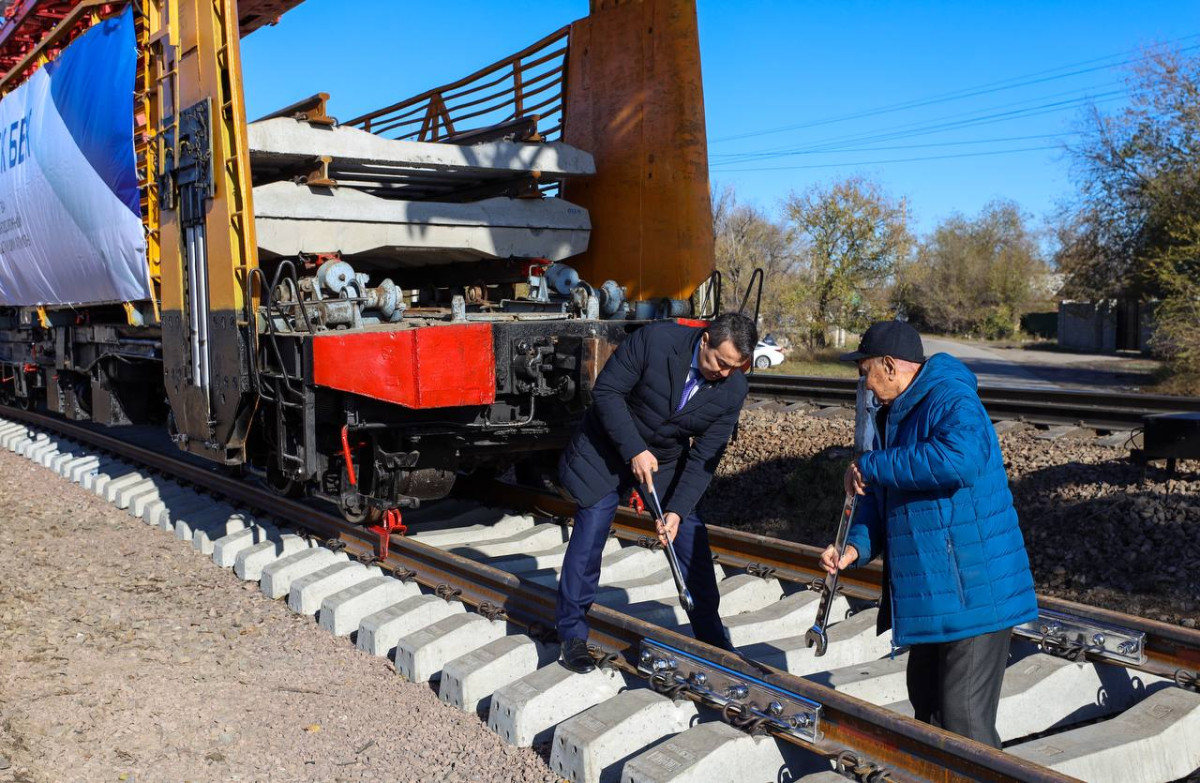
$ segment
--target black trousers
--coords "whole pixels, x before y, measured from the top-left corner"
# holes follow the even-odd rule
[[[579,507],[560,573],[557,606],[557,629],[560,640],[587,639],[589,631],[586,616],[595,598],[600,577],[602,553],[619,503],[619,493],[615,489],[590,507]],[[718,647],[729,649],[728,637],[718,613],[720,598],[706,527],[694,512],[681,522],[674,544],[683,578],[694,600],[694,610],[688,614],[695,637],[699,640]]]
[[[995,726],[1004,672],[1008,657],[1011,628],[951,642],[913,645],[910,649],[907,671],[907,688],[916,719],[967,737],[996,748],[1001,748],[1000,738]]]

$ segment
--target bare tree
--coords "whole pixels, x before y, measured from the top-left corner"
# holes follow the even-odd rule
[[[756,267],[765,270],[759,326],[761,333],[787,331],[788,316],[783,307],[784,296],[794,283],[796,259],[785,229],[756,207],[738,203],[734,189],[727,186],[713,201],[716,263],[723,276],[723,308],[733,309],[739,306]],[[753,295],[747,307],[753,307]]]
[[[1156,49],[1141,58],[1129,77],[1130,101],[1125,109],[1110,115],[1093,108],[1088,114],[1081,143],[1070,149],[1075,161],[1075,176],[1080,190],[1077,207],[1064,215],[1062,233],[1067,239],[1056,260],[1067,275],[1068,294],[1097,297],[1136,295],[1160,298],[1156,345],[1179,373],[1200,377],[1200,278],[1200,58],[1183,56],[1178,50]]]
[[[802,282],[793,290],[790,304],[800,312],[807,323],[810,343],[815,347],[825,347],[828,328],[857,329],[884,313],[893,269],[911,253],[914,241],[906,226],[906,217],[902,204],[886,195],[878,184],[860,177],[853,177],[826,185],[819,185],[789,196],[784,205],[791,236],[798,246]]]
[[[956,334],[974,334],[992,338],[1009,336],[1018,330],[1020,317],[1028,303],[1036,296],[1035,285],[1048,270],[1040,254],[1037,235],[1028,226],[1028,216],[1012,201],[995,201],[985,206],[976,219],[955,215],[942,222],[921,245],[914,261],[899,270],[894,298],[913,321],[933,331]]]

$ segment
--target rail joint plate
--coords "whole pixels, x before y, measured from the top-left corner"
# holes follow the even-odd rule
[[[821,704],[804,697],[660,642],[645,638],[641,643],[638,661],[639,671],[648,676],[660,675],[675,687],[697,696],[705,703],[718,708],[732,708],[746,722],[747,718],[758,725],[769,727],[773,733],[790,735],[807,743],[815,743],[820,737]]]
[[[1013,633],[1036,642],[1040,650],[1075,660],[1082,656],[1088,656],[1126,665],[1143,666],[1147,659],[1145,651],[1145,632],[1133,630],[1093,619],[1040,608],[1038,619],[1016,626]]]

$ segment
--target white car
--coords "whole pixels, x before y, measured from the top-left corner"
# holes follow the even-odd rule
[[[753,366],[758,369],[765,369],[779,365],[784,362],[785,357],[781,350],[776,346],[759,340],[754,351]]]

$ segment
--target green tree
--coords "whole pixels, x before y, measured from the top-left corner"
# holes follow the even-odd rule
[[[1057,258],[1061,270],[1066,273],[1067,294],[1081,297],[1104,298],[1121,295],[1160,299],[1154,345],[1179,373],[1200,377],[1200,206],[1200,58],[1183,56],[1179,51],[1157,49],[1141,59],[1128,78],[1130,98],[1127,108],[1108,115],[1094,108],[1089,112],[1081,142],[1070,149],[1076,166],[1075,175],[1080,191],[1077,206],[1063,216],[1065,240]]]
[[[713,201],[716,264],[723,277],[723,306],[726,310],[738,308],[756,267],[764,270],[763,291],[759,323],[760,333],[788,332],[790,315],[785,308],[785,294],[794,284],[796,273],[796,258],[785,229],[756,207],[738,203],[734,189],[727,186]],[[752,309],[754,302],[753,295],[747,306]]]
[[[826,346],[826,333],[832,326],[857,331],[886,311],[892,272],[911,252],[914,242],[907,228],[904,205],[885,194],[878,184],[860,177],[852,177],[826,185],[819,185],[789,196],[784,205],[791,237],[796,243],[800,265],[800,281],[793,287],[788,303],[806,323],[810,344],[818,348]]]
[[[1035,296],[1036,284],[1048,270],[1041,257],[1036,234],[1027,227],[1028,217],[1012,201],[994,201],[984,207],[978,217],[971,219],[957,214],[943,221],[921,245],[913,262],[898,271],[895,299],[914,323],[936,332],[979,335],[990,338],[1007,337],[1018,331],[1020,315]]]

